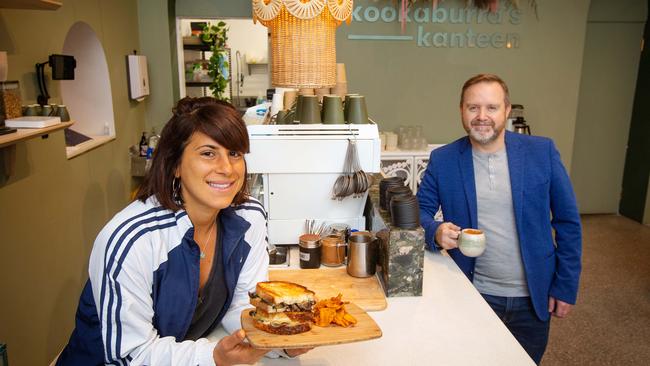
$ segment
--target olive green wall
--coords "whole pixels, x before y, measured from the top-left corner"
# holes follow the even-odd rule
[[[149,131],[153,126],[159,132],[169,118],[171,109],[179,98],[179,89],[178,60],[176,52],[176,17],[183,18],[251,18],[251,1],[215,0],[138,0],[140,11],[140,38],[143,49],[150,59],[159,59],[164,61],[155,66],[156,84],[151,80],[152,88],[158,92],[153,93],[149,101],[146,124]],[[169,34],[169,40],[159,35],[164,33]],[[171,74],[168,71],[171,64]]]
[[[16,144],[15,174],[6,181],[0,179],[0,340],[8,344],[9,363],[13,366],[30,365],[47,365],[66,343],[74,324],[74,316],[80,292],[87,278],[88,257],[95,237],[101,228],[114,214],[128,203],[131,187],[128,146],[137,142],[139,133],[144,128],[145,106],[129,101],[125,56],[139,47],[137,4],[129,0],[66,0],[58,11],[0,9],[0,49],[9,51],[9,79],[20,79],[23,103],[33,103],[37,95],[34,74],[34,63],[46,61],[49,54],[61,52],[68,29],[77,21],[84,21],[92,27],[103,45],[109,70],[115,119],[116,140],[70,160],[66,159],[63,131],[53,133],[46,139],[37,138]],[[57,82],[50,82],[49,89],[53,102],[61,102]]]
[[[400,24],[396,22],[387,23],[380,20],[374,23],[354,21],[349,25],[342,25],[337,31],[337,60],[346,64],[349,91],[366,95],[370,116],[385,130],[392,130],[401,125],[423,125],[426,136],[431,143],[444,143],[452,141],[463,134],[459,119],[458,105],[459,89],[465,80],[476,73],[485,72],[497,73],[509,83],[513,103],[524,104],[533,133],[553,137],[567,166],[571,166],[573,142],[586,24],[589,0],[564,1],[560,0],[546,0],[538,3],[538,20],[526,2],[521,2],[522,20],[520,25],[509,24],[507,20],[497,25],[487,23],[464,25],[445,23],[439,24],[429,23],[424,25],[425,30],[431,32],[465,32],[469,26],[475,32],[514,32],[520,35],[520,47],[515,49],[495,48],[450,48],[418,47],[415,42],[377,41],[360,41],[348,40],[348,34],[379,34],[400,35]],[[177,0],[176,15],[192,17],[250,16],[250,3],[231,5],[224,2]],[[381,8],[392,5],[392,1],[355,0],[355,7],[375,6]],[[462,8],[465,2],[461,0],[447,0],[439,6],[446,8]],[[404,34],[417,37],[418,23],[412,22],[407,25]]]
[[[252,17],[251,8],[251,1],[214,0],[175,0],[176,6],[175,8],[176,16],[180,17],[195,18],[233,17]]]
[[[638,48],[647,12],[646,0],[615,2],[606,0],[578,1],[546,0],[538,2],[538,18],[526,2],[521,2],[522,24],[473,24],[469,26],[476,32],[514,32],[519,34],[521,43],[518,49],[489,48],[451,48],[417,47],[413,42],[348,40],[348,34],[378,34],[401,35],[399,23],[353,21],[351,25],[342,25],[337,32],[337,60],[346,64],[349,91],[366,95],[370,114],[385,131],[403,125],[421,124],[429,141],[436,143],[450,142],[464,133],[460,125],[457,106],[460,86],[471,75],[481,72],[492,72],[501,75],[509,83],[512,103],[524,104],[526,118],[534,134],[554,138],[574,182],[581,212],[617,213],[626,143],[639,55]],[[176,15],[190,17],[250,16],[250,2],[202,1],[177,0]],[[425,24],[423,30],[431,32],[459,32],[467,29],[467,25]],[[379,9],[391,5],[391,1],[355,0],[355,7],[375,6]],[[460,0],[447,0],[440,5],[446,8],[460,8],[465,2]],[[417,22],[408,23],[403,34],[417,36]]]
[[[178,71],[176,48],[176,32],[175,17],[249,17],[251,13],[251,3],[247,1],[207,0],[138,0],[139,38],[141,46],[141,54],[146,55],[148,59],[151,93],[145,102],[147,111],[145,123],[147,132],[154,128],[159,133],[171,115],[171,110],[179,98]]]
[[[505,18],[502,24],[490,24],[485,21],[481,24],[423,24],[425,32],[465,32],[469,27],[475,32],[519,33],[520,48],[455,48],[417,47],[415,42],[377,41],[352,41],[347,39],[347,34],[400,34],[399,23],[368,22],[353,22],[350,26],[342,25],[337,33],[337,60],[346,64],[349,91],[366,95],[370,115],[379,123],[382,130],[393,130],[401,125],[423,125],[426,137],[432,143],[448,143],[465,134],[461,126],[458,108],[460,89],[465,80],[475,74],[487,72],[500,75],[509,85],[512,103],[525,105],[525,116],[534,134],[554,138],[566,165],[570,167],[587,13],[589,1],[538,0],[538,20],[526,1],[521,2],[522,19],[520,25],[513,25]],[[357,0],[355,6],[383,6],[390,1]],[[449,9],[463,7],[464,1],[444,1],[441,6]],[[404,34],[417,36],[418,23],[407,24]]]
[[[178,80],[176,67],[173,63],[176,51],[172,46],[171,40],[174,36],[174,27],[169,22],[168,2],[164,0],[138,0],[138,15],[139,37],[141,48],[141,54],[147,56],[151,95],[144,102],[146,106],[146,129],[148,133],[152,127],[159,133],[171,114],[171,110],[178,98]]]
[[[618,213],[623,173],[640,56],[640,48],[647,12],[647,0],[640,0],[617,2],[602,0],[593,0],[590,7],[586,39],[576,127],[576,134],[573,147],[574,157],[571,172],[571,176],[581,212],[586,213]]]

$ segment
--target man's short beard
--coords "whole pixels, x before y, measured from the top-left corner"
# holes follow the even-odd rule
[[[481,145],[487,145],[495,141],[501,133],[505,126],[498,130],[495,128],[496,124],[492,122],[492,134],[488,135],[482,134],[472,128],[472,123],[470,122],[469,126],[466,130],[471,140]]]
[[[469,136],[472,141],[476,142],[481,145],[487,145],[491,143],[496,140],[499,134],[496,130],[492,129],[492,134],[488,135],[481,134],[475,130],[470,128],[469,132]]]

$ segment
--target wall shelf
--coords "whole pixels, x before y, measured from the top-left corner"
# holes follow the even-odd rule
[[[184,50],[203,51],[210,51],[210,47],[209,45],[201,44],[196,44],[198,45],[192,44],[184,44],[183,47]]]
[[[259,71],[254,73],[264,73],[264,74],[268,73],[268,63],[248,63],[247,61],[248,75],[249,75],[253,74],[253,70],[257,70]]]
[[[4,148],[11,145],[15,144],[18,142],[26,140],[51,133],[71,126],[74,122],[63,122],[61,123],[43,128],[18,129],[17,132],[4,135],[0,136],[0,148]]]
[[[26,9],[39,10],[56,10],[63,5],[63,0],[0,0],[0,8]]]
[[[90,135],[91,139],[75,146],[66,146],[66,155],[67,159],[71,159],[93,149],[94,149],[116,139],[114,135],[102,135],[96,136]]]
[[[187,87],[207,87],[211,85],[213,83],[211,82],[199,82],[189,81],[185,83]]]

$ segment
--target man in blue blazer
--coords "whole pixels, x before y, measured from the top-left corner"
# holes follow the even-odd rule
[[[535,362],[539,364],[547,345],[551,314],[561,318],[567,316],[576,300],[581,266],[581,223],[572,186],[553,141],[547,138],[516,134],[505,130],[506,119],[511,109],[507,85],[496,75],[480,74],[471,78],[464,84],[461,95],[460,109],[463,126],[469,135],[433,151],[417,195],[420,207],[420,216],[428,248],[434,250],[445,249],[478,290]],[[459,252],[457,241],[460,231],[466,228],[475,228],[485,231],[487,242],[485,253],[477,257],[468,257]],[[445,222],[434,221],[434,216],[440,208]]]

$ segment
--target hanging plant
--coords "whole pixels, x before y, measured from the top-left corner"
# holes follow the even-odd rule
[[[219,50],[213,50],[213,53],[209,60],[208,70],[208,74],[212,79],[212,83],[209,87],[212,91],[215,98],[228,101],[229,99],[225,94],[226,89],[230,78],[230,72],[228,52],[224,49]]]
[[[228,53],[226,48],[227,36],[227,32],[229,29],[224,21],[220,21],[215,25],[206,25],[202,30],[201,39],[205,44],[210,46],[211,56],[208,63],[208,75],[212,78],[212,82],[209,87],[212,92],[214,97],[221,100],[226,100],[230,99],[225,94],[226,89],[230,78],[230,69]]]

